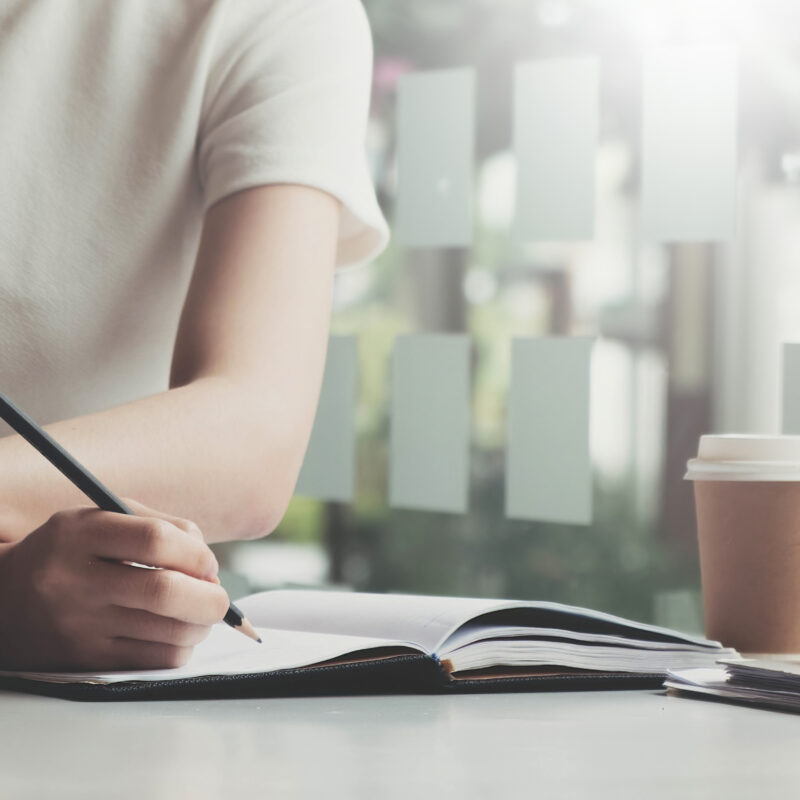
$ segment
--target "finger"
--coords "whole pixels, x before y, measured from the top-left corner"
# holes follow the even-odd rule
[[[165,512],[151,508],[136,501],[125,497],[124,501],[137,516],[148,517],[166,520],[185,532],[196,538],[204,542],[204,537],[200,528],[194,521],[169,514]]]
[[[212,580],[218,573],[219,565],[211,549],[201,541],[189,536],[166,520],[131,516],[97,510],[97,514],[85,516],[82,528],[90,552],[96,557],[121,561],[127,561],[177,571],[203,579]]]
[[[109,660],[113,662],[115,669],[159,669],[174,668],[182,666],[188,661],[192,653],[192,647],[179,647],[162,643],[132,639],[123,637],[118,637],[110,640],[108,644]]]
[[[105,634],[114,638],[127,638],[160,643],[180,647],[193,647],[206,639],[211,630],[211,626],[188,623],[142,610],[118,606],[110,608],[104,619]]]
[[[97,561],[93,567],[93,585],[99,596],[105,598],[110,604],[149,612],[181,621],[206,626],[217,623],[225,616],[230,602],[224,588],[209,581],[199,580],[183,573],[172,570],[150,570],[115,562]]]

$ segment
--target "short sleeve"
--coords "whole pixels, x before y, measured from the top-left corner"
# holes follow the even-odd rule
[[[378,205],[368,167],[365,145],[372,72],[372,38],[361,0],[229,0],[220,13],[198,137],[197,166],[205,210],[228,195],[247,188],[274,183],[294,183],[317,187],[337,197],[343,203],[336,262],[338,266],[365,262],[378,254],[388,242],[388,227]]]

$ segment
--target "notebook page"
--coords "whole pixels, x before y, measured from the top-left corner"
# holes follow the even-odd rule
[[[262,625],[289,630],[301,630],[332,634],[354,635],[412,642],[431,653],[454,630],[472,618],[502,605],[508,605],[507,601],[463,598],[319,591],[307,590],[277,590],[256,594],[235,602],[255,626]]]
[[[469,622],[471,630],[490,633],[500,624],[519,626],[554,627],[562,629],[583,630],[589,633],[613,633],[640,638],[662,638],[715,650],[719,645],[700,637],[625,619],[602,612],[545,601],[518,601],[428,596],[377,594],[304,590],[277,590],[258,594],[236,601],[253,624],[285,629],[357,635],[413,642],[429,652],[441,655],[440,649],[450,646],[449,637],[459,628]],[[504,616],[471,621],[490,612],[504,612]]]
[[[172,669],[101,673],[60,673],[0,671],[0,677],[19,677],[57,683],[116,683],[126,681],[154,681],[173,680],[212,675],[227,675],[257,673],[307,666],[366,650],[382,647],[407,646],[405,642],[393,643],[381,639],[257,628],[262,644],[253,641],[224,624],[217,624],[212,630],[208,638],[196,648],[187,665]]]
[[[444,646],[437,654],[441,657],[448,656],[460,649],[484,642],[501,642],[520,639],[559,639],[589,644],[603,644],[613,646],[638,648],[653,651],[664,650],[693,652],[699,649],[697,645],[689,642],[669,641],[657,641],[645,638],[639,639],[623,636],[600,633],[590,633],[563,628],[526,626],[518,627],[499,624],[490,626],[469,624],[462,627],[448,638]],[[709,649],[716,659],[734,651],[715,649]]]
[[[652,650],[646,648],[550,640],[533,641],[524,639],[519,639],[512,641],[491,641],[481,642],[460,649],[448,655],[447,659],[453,672],[480,670],[500,665],[517,668],[526,667],[554,666],[599,671],[620,671],[663,674],[669,669],[685,669],[697,667],[712,667],[715,663],[717,653],[694,650],[664,648]]]

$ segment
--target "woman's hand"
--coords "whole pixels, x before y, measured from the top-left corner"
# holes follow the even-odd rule
[[[21,540],[36,526],[16,508],[9,505],[0,498],[0,545]]]
[[[148,669],[180,666],[188,660],[194,646],[206,637],[212,625],[224,617],[230,601],[217,580],[217,561],[195,524],[156,512],[130,500],[125,501],[138,516],[125,515],[82,506],[55,513],[47,522],[16,543],[0,545],[0,669],[105,671],[119,669]],[[124,562],[133,562],[159,568],[147,569]]]

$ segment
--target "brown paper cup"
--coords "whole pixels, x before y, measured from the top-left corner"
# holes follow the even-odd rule
[[[686,478],[694,480],[706,635],[744,653],[800,653],[800,437],[702,437],[699,458],[690,462]],[[764,447],[777,439],[785,457],[787,441],[798,448],[798,461],[777,458],[775,450]]]
[[[800,653],[800,484],[790,483],[696,481],[695,490],[703,595],[707,636],[741,652],[774,653]]]

